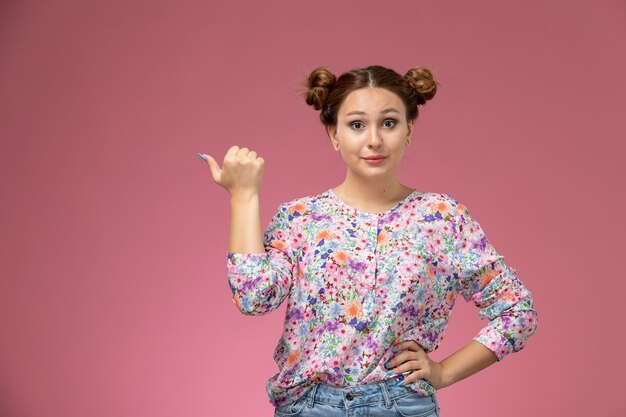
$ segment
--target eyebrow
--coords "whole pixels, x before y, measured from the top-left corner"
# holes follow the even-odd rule
[[[381,114],[391,113],[393,112],[400,113],[397,109],[393,108],[388,108],[381,111]],[[346,116],[355,115],[365,115],[368,113],[361,111],[352,111],[348,113],[347,112]]]

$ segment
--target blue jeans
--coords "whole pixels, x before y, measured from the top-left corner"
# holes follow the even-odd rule
[[[434,395],[428,396],[421,396],[411,389],[403,386],[396,386],[397,380],[392,379],[376,383],[351,387],[335,387],[324,384],[315,385],[293,403],[275,408],[274,417],[389,417],[393,416],[408,417],[439,417],[439,408]]]

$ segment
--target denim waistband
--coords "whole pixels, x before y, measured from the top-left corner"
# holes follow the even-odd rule
[[[380,382],[350,387],[336,387],[325,384],[318,384],[309,389],[303,396],[307,397],[307,402],[311,407],[315,403],[321,403],[339,407],[343,407],[347,408],[378,404],[384,404],[388,407],[391,407],[393,400],[408,395],[413,395],[416,393],[411,388],[404,386],[397,386],[398,380],[391,378]]]

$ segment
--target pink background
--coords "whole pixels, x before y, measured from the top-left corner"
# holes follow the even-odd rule
[[[266,159],[261,208],[264,228],[280,202],[323,191],[341,182],[345,173],[340,157],[332,150],[317,116],[301,99],[303,77],[321,64],[337,72],[378,62],[402,72],[416,65],[430,66],[441,86],[434,100],[423,108],[401,174],[402,181],[422,191],[446,192],[464,203],[535,296],[540,328],[525,350],[439,393],[443,416],[623,416],[626,411],[624,311],[624,174],[626,94],[626,5],[622,0],[430,1],[277,1],[225,2],[192,0],[0,1],[0,246],[0,416],[9,417],[263,416],[273,413],[265,395],[265,381],[277,370],[271,356],[281,330],[284,309],[263,317],[243,317],[232,304],[225,274],[229,213],[227,193],[213,182],[199,151],[220,159],[231,145],[248,146]],[[442,349],[432,355],[439,360],[467,342],[482,325],[475,308],[459,299]]]

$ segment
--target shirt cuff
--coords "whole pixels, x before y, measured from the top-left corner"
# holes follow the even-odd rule
[[[245,282],[263,275],[268,269],[268,253],[241,253],[227,252],[227,274],[232,287],[239,290]]]
[[[487,326],[480,331],[474,338],[474,340],[482,344],[490,350],[495,353],[499,361],[503,359],[507,355],[513,352],[513,347],[501,333],[493,327]]]

